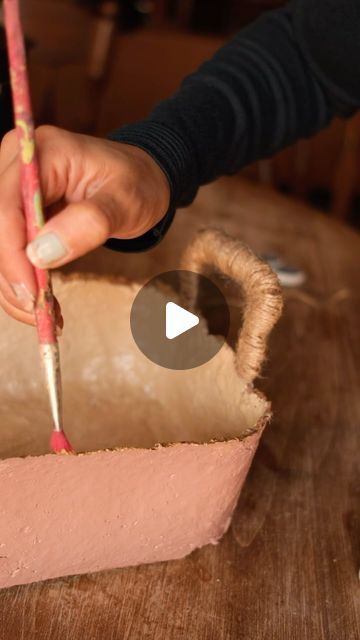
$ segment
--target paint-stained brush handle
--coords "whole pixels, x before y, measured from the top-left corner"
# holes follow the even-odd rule
[[[36,155],[34,129],[26,63],[25,48],[17,0],[3,0],[8,55],[9,61],[15,124],[19,141],[21,157],[21,188],[28,240],[30,242],[35,238],[38,232],[45,224],[39,178],[39,169]],[[36,318],[40,344],[51,344],[56,343],[56,327],[54,309],[54,298],[52,293],[50,277],[48,271],[44,269],[34,268],[38,292],[36,308]]]
[[[21,188],[28,240],[30,243],[45,224],[35,143],[34,127],[27,71],[24,37],[21,24],[18,0],[3,0],[4,20],[6,34],[15,124],[19,141],[21,160]],[[47,270],[34,267],[35,276],[37,287],[37,297],[35,305],[36,322],[42,360],[45,368],[46,379],[54,422],[54,430],[62,434],[61,413],[61,384],[58,346],[56,332],[56,315],[50,275]]]

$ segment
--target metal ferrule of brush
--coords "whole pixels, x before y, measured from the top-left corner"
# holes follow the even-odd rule
[[[61,380],[60,365],[59,348],[57,343],[53,343],[51,344],[40,344],[40,353],[45,375],[46,384],[48,391],[51,411],[54,423],[54,431],[62,431],[62,417],[61,394]]]

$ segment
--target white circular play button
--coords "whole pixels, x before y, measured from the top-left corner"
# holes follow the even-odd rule
[[[216,355],[224,343],[228,333],[230,321],[229,308],[223,295],[217,286],[207,277],[189,271],[179,270],[159,274],[142,287],[136,296],[132,306],[130,321],[133,338],[144,355],[158,365],[172,369],[189,369],[202,365]],[[194,293],[191,303],[185,293],[190,290]],[[217,335],[221,326],[221,335]]]

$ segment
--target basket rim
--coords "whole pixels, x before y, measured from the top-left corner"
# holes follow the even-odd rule
[[[243,434],[238,436],[220,437],[214,437],[209,440],[200,442],[192,440],[159,442],[150,447],[114,447],[99,449],[92,451],[81,451],[72,453],[64,452],[62,456],[67,457],[68,455],[77,457],[88,456],[101,453],[119,453],[127,451],[153,451],[159,449],[175,447],[180,445],[205,446],[220,443],[242,442],[257,433],[263,431],[272,418],[271,402],[267,398],[264,393],[257,389],[251,384],[247,384],[246,387],[248,395],[252,395],[265,402],[264,412],[258,419],[254,425],[246,429]],[[55,280],[59,280],[61,283],[94,281],[102,282],[104,281],[110,284],[118,284],[128,287],[132,287],[141,286],[151,278],[137,279],[131,279],[120,274],[97,273],[90,271],[76,271],[65,272],[55,269],[53,273]],[[50,456],[56,458],[60,455],[51,452],[35,455],[13,456],[5,458],[0,457],[0,463],[11,460],[20,459],[22,460],[42,458]],[[230,349],[234,352],[232,347],[228,345]]]

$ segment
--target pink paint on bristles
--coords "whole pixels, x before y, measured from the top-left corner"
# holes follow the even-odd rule
[[[62,431],[53,431],[51,435],[50,442],[50,447],[54,453],[74,453],[74,451],[64,432]]]

